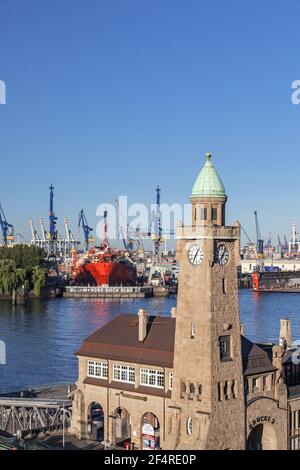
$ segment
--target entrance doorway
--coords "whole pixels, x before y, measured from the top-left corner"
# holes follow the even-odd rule
[[[131,420],[130,415],[127,409],[119,407],[115,412],[115,427],[116,445],[127,449],[131,449]]]
[[[92,402],[89,407],[87,424],[88,428],[87,433],[89,439],[101,442],[104,440],[104,412],[102,406],[97,402]]]
[[[277,446],[276,438],[276,434],[274,428],[271,424],[267,423],[260,424],[254,427],[250,433],[248,437],[246,446],[247,450],[276,450]]]
[[[160,424],[158,419],[152,412],[147,412],[142,416],[141,425],[141,448],[144,450],[151,450],[160,449]]]

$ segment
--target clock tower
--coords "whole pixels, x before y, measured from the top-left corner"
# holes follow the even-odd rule
[[[180,270],[178,300],[176,311],[176,323],[172,396],[168,409],[169,418],[167,432],[168,436],[162,448],[169,449],[243,449],[245,445],[245,412],[241,349],[241,340],[238,297],[237,270],[240,248],[240,225],[225,226],[225,209],[227,198],[223,184],[212,162],[212,156],[207,153],[205,163],[194,185],[191,196],[192,210],[192,227],[177,227],[177,254]]]

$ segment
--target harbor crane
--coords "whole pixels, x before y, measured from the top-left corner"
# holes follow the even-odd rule
[[[160,208],[161,193],[161,189],[158,185],[155,191],[156,191],[156,209],[153,213],[153,217],[152,218],[153,222],[152,224],[153,226],[152,239],[154,243],[153,264],[155,265],[159,265],[160,263],[160,245],[163,241],[162,236],[161,217]]]
[[[256,230],[257,249],[257,253],[259,257],[262,257],[264,253],[264,240],[262,239],[259,225],[257,211],[254,211],[255,220]]]
[[[131,229],[128,223],[127,224],[127,219],[121,209],[119,202],[117,198],[115,198],[115,203],[117,208],[119,212],[119,224],[120,228],[118,238],[120,234],[121,235],[124,247],[125,250],[131,253],[140,249],[144,250],[143,243],[143,238],[147,238],[151,236],[151,231],[147,230],[142,231],[140,227],[136,227],[136,229]]]
[[[284,237],[284,249],[287,251],[289,247],[287,240],[287,238],[285,234]]]
[[[35,245],[39,243],[36,243],[40,241],[40,238],[34,226],[33,220],[31,219],[30,218],[29,222],[31,230],[32,240],[32,242],[31,243]]]
[[[49,255],[52,257],[56,257],[56,244],[57,234],[56,227],[57,217],[55,216],[54,209],[54,187],[52,183],[49,188],[50,192],[49,216],[49,232],[48,236],[49,240]]]
[[[83,231],[86,248],[87,251],[89,248],[89,244],[93,242],[94,242],[94,237],[91,237],[89,233],[93,231],[93,228],[90,227],[88,223],[83,209],[82,209],[79,214],[78,223],[78,228],[79,230],[82,226]]]
[[[243,233],[247,239],[250,245],[253,245],[253,243],[248,235],[246,231],[241,224],[240,226]]]
[[[2,237],[4,245],[7,245],[8,241],[13,242],[14,240],[14,229],[12,224],[8,223],[5,214],[1,205],[0,203],[0,226],[2,233]]]

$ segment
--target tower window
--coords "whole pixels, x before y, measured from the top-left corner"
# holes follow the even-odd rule
[[[231,392],[233,400],[235,397],[236,399],[236,380],[233,380],[231,384]]]
[[[187,431],[188,435],[190,435],[191,437],[193,429],[192,423],[192,419],[190,416],[187,420]]]
[[[228,383],[229,382],[225,381],[223,387],[223,395],[225,400],[229,399],[228,398]]]
[[[220,350],[220,358],[222,362],[231,358],[230,337],[229,335],[225,336],[221,336],[219,340]]]
[[[222,278],[222,290],[223,294],[226,294],[226,283],[225,278]]]
[[[215,221],[217,220],[217,208],[212,208],[212,220]]]
[[[200,216],[201,220],[207,220],[207,208],[200,208]]]
[[[192,339],[195,338],[195,324],[192,320],[191,327],[191,337]]]
[[[252,381],[252,390],[253,394],[257,389],[258,391],[258,380],[257,378],[253,378]]]

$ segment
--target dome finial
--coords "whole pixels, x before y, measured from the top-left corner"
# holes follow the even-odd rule
[[[205,156],[206,161],[202,169],[197,178],[192,190],[192,194],[191,197],[216,197],[226,198],[225,189],[223,184],[212,162],[212,153],[206,153]]]

